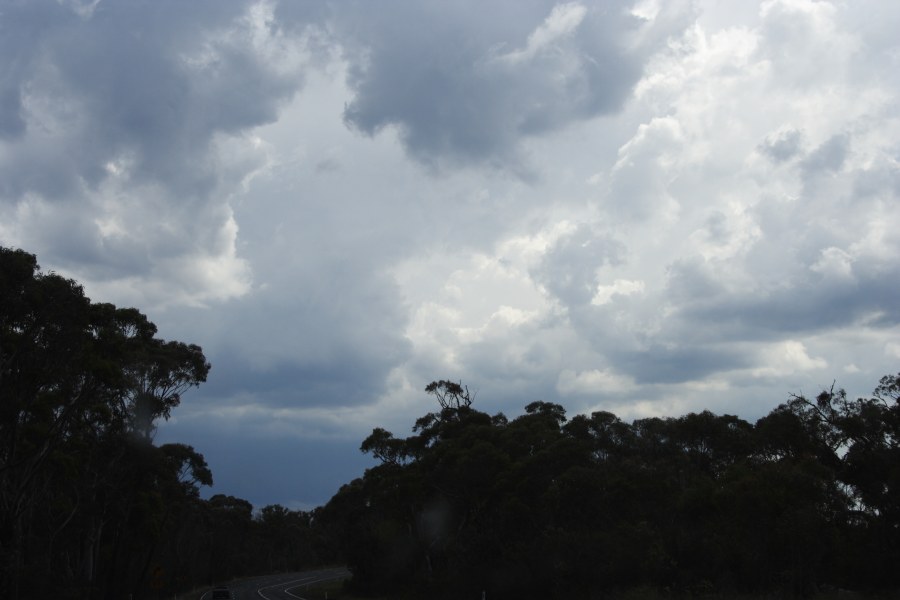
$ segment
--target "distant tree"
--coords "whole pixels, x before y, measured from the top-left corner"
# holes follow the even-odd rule
[[[311,514],[305,511],[291,510],[276,504],[263,507],[254,519],[254,527],[256,531],[257,547],[254,554],[259,561],[257,568],[259,572],[273,573],[280,572],[295,571],[315,564],[317,559],[311,533]]]
[[[251,503],[243,499],[228,495],[215,494],[205,504],[203,513],[206,520],[201,534],[207,537],[207,549],[202,555],[205,561],[202,581],[209,583],[222,582],[236,576],[247,575],[253,572],[254,563],[259,557],[253,553],[255,549],[252,544],[253,528],[253,507]]]

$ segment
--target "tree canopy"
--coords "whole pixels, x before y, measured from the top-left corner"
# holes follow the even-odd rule
[[[248,501],[219,495],[203,501],[199,487],[212,485],[213,476],[202,454],[187,444],[172,443],[155,446],[153,440],[158,420],[168,419],[186,391],[204,382],[211,367],[198,345],[158,339],[156,326],[136,309],[91,302],[78,283],[54,273],[41,272],[35,256],[23,251],[0,247],[0,598],[143,598],[245,575],[298,568],[336,559],[324,540],[316,540],[311,528],[312,513],[268,506],[255,516]]]
[[[683,597],[720,591],[806,595],[824,587],[896,589],[900,581],[894,566],[900,562],[900,374],[883,377],[871,398],[850,401],[843,390],[825,390],[813,400],[795,395],[755,423],[706,411],[675,418],[646,418],[627,423],[607,411],[568,418],[562,405],[540,401],[530,402],[516,419],[476,411],[463,385],[440,380],[424,388],[438,400],[440,410],[417,419],[410,437],[399,438],[379,427],[360,446],[381,463],[343,487],[323,510],[321,517],[333,525],[360,592],[428,597],[547,598],[591,598],[647,586]]]

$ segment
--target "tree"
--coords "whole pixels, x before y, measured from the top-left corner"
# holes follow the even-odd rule
[[[900,377],[883,377],[872,398],[850,401],[842,390],[827,389],[812,400],[796,395],[753,424],[736,417],[703,411],[674,418],[648,418],[626,423],[607,411],[567,418],[563,406],[543,401],[530,402],[518,418],[492,417],[455,398],[467,389],[443,380],[428,385],[426,393],[439,392],[440,412],[429,413],[415,421],[412,437],[398,438],[377,427],[361,447],[382,462],[342,489],[322,511],[322,519],[341,535],[356,587],[374,593],[426,597],[472,597],[485,590],[490,598],[601,597],[648,586],[691,597],[719,591],[806,596],[826,583],[843,587],[895,589],[900,582],[894,567],[900,560],[900,453]]]
[[[28,516],[33,513],[47,490],[47,465],[55,458],[58,447],[73,434],[72,429],[81,414],[96,394],[101,393],[106,379],[88,360],[90,313],[90,303],[76,283],[53,274],[39,274],[36,258],[19,250],[0,249],[0,393],[0,557],[2,572],[0,595],[15,598],[19,592],[19,574],[24,568],[23,545]]]
[[[384,463],[395,465],[402,464],[408,457],[410,452],[407,447],[408,445],[406,441],[395,438],[392,433],[382,428],[375,428],[372,433],[361,443],[360,450],[364,453],[370,453],[377,459]]]
[[[139,515],[149,524],[165,513],[163,479],[144,475],[169,465],[187,479],[180,482],[180,493],[190,495],[192,486],[210,481],[209,469],[187,447],[158,450],[150,444],[157,418],[167,418],[185,390],[204,381],[210,367],[198,346],[156,339],[156,327],[139,310],[92,303],[78,283],[53,273],[42,273],[34,256],[20,250],[0,248],[0,597],[44,596],[61,589],[87,597],[104,586],[113,586],[117,571],[105,565],[123,559],[114,549],[122,548]],[[50,565],[54,559],[66,564]]]
[[[442,410],[450,409],[456,411],[470,407],[473,400],[467,386],[447,380],[441,380],[432,382],[426,386],[425,391],[429,394],[433,395],[437,399]]]
[[[823,443],[832,451],[827,461],[852,502],[846,513],[846,527],[858,548],[869,548],[868,552],[856,554],[847,575],[850,584],[900,586],[900,578],[893,566],[900,560],[900,374],[883,376],[873,393],[873,397],[850,400],[844,390],[825,390],[812,401],[796,395],[787,406],[809,429],[817,432]]]

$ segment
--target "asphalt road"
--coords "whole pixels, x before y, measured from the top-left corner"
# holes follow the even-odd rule
[[[350,578],[350,573],[345,567],[260,577],[227,585],[236,600],[304,600],[304,589],[309,585],[337,579]],[[211,600],[211,590],[201,596],[201,600]]]

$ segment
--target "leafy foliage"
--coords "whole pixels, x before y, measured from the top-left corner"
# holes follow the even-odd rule
[[[382,463],[341,489],[321,513],[340,539],[359,592],[420,597],[477,597],[484,590],[489,598],[602,597],[617,590],[647,586],[693,595],[717,590],[762,593],[777,591],[801,597],[825,585],[855,588],[897,588],[896,565],[900,559],[900,403],[900,375],[883,377],[872,399],[848,400],[844,391],[826,390],[812,401],[797,395],[754,424],[732,415],[716,415],[706,411],[675,418],[640,419],[628,424],[607,411],[567,418],[560,404],[533,401],[516,420],[475,411],[464,386],[441,380],[424,389],[437,398],[441,410],[418,419],[409,438],[399,438],[379,427],[360,446]]]
[[[210,368],[199,346],[158,339],[156,326],[136,309],[91,302],[77,283],[53,273],[41,273],[35,257],[20,250],[0,248],[0,598],[142,598],[247,574],[299,568],[335,558],[334,549],[312,529],[313,514],[277,506],[265,507],[255,518],[249,502],[219,495],[202,501],[198,488],[212,484],[212,474],[201,453],[186,444],[152,444],[157,421],[168,418],[186,391],[205,381]]]

